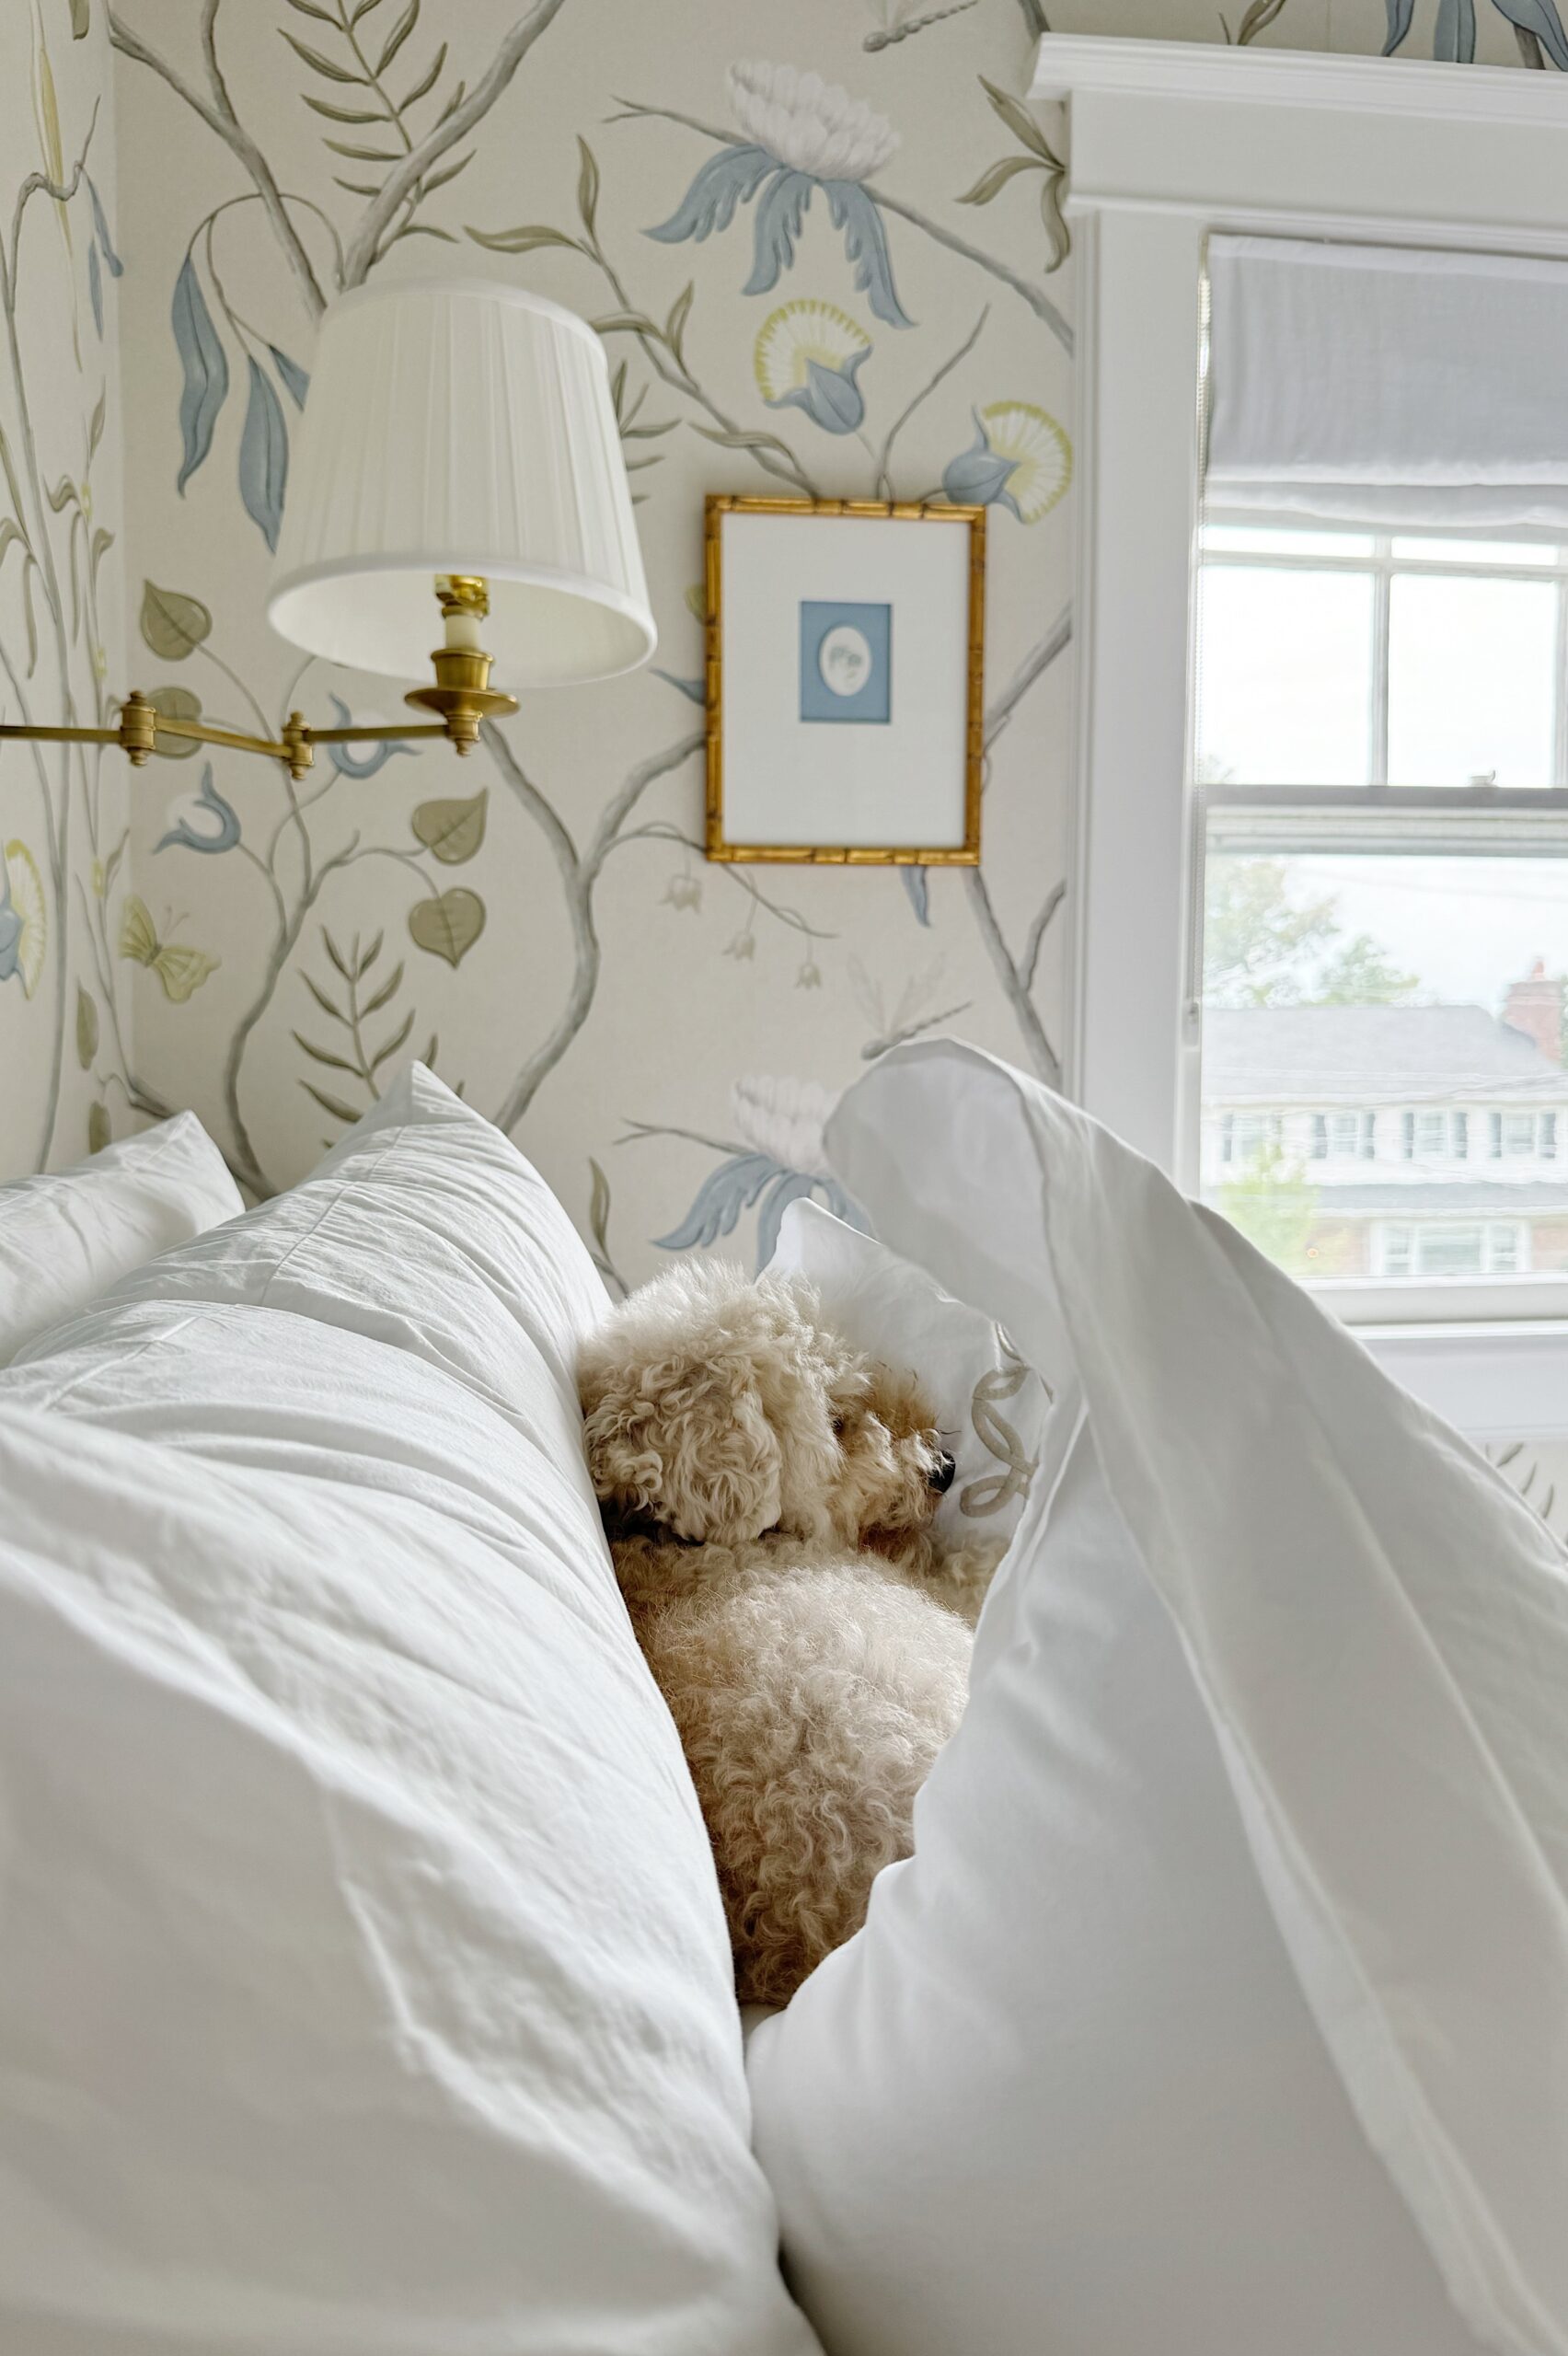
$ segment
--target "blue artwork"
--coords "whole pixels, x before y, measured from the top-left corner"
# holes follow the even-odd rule
[[[887,723],[891,718],[891,605],[884,603],[802,600],[801,606],[801,721],[832,723]]]

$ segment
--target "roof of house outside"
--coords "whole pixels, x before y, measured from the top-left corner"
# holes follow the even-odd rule
[[[1568,1103],[1568,1072],[1546,1056],[1528,1035],[1476,1006],[1305,1006],[1206,1011],[1204,1019],[1204,1095],[1206,1103],[1286,1105],[1342,1103],[1367,1105],[1475,1100]]]

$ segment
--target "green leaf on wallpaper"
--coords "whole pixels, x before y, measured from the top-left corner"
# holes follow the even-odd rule
[[[519,255],[546,248],[565,248],[581,252],[584,250],[580,241],[560,231],[544,225],[525,225],[506,231],[486,232],[467,225],[466,233],[470,239],[487,249],[513,255]]]
[[[602,336],[617,332],[627,332],[651,336],[657,340],[663,340],[663,331],[655,321],[645,314],[632,310],[622,310],[598,317],[591,322],[594,331]]]
[[[23,566],[22,578],[24,613],[28,644],[27,676],[30,679],[35,674],[39,652],[39,636],[32,585],[34,573],[40,569],[29,549]]]
[[[162,661],[176,662],[185,660],[208,639],[213,621],[210,611],[200,600],[182,593],[166,590],[144,579],[140,618],[141,633],[149,650]]]
[[[602,1254],[608,1254],[608,1223],[612,1200],[610,1184],[599,1162],[590,1156],[591,1191],[589,1212],[590,1231]]]
[[[475,856],[484,841],[488,809],[488,788],[466,799],[435,800],[420,804],[412,813],[410,824],[416,838],[444,864],[463,863]]]
[[[1020,141],[1042,160],[1059,169],[1060,164],[1045,139],[1040,126],[1019,100],[982,75],[979,79],[993,110]]]
[[[390,33],[377,64],[376,72],[378,77],[385,75],[417,26],[421,11],[421,0],[409,0],[409,5]]]
[[[25,549],[28,546],[26,536],[17,523],[13,518],[7,517],[0,521],[0,567],[2,567],[12,545],[19,545]]]
[[[409,915],[409,930],[415,945],[456,967],[482,933],[486,919],[485,903],[475,893],[460,887],[416,904]]]
[[[352,160],[362,160],[390,164],[399,160],[398,152],[328,138],[323,142],[329,150]]]
[[[107,384],[101,390],[89,422],[88,445],[89,463],[101,443],[107,418]]]
[[[328,79],[342,84],[364,85],[366,76],[343,68],[307,45],[284,28],[279,28],[282,36],[306,64]]]
[[[318,1005],[329,1017],[340,1022],[346,1022],[348,1018],[338,1005],[315,981],[307,973],[301,972],[300,977]]]
[[[90,0],[70,0],[70,16],[73,39],[79,40],[86,37],[90,29]]]
[[[317,0],[288,0],[288,4],[299,13],[329,25],[335,25],[337,20],[328,9],[317,4]]]
[[[777,435],[755,430],[725,431],[699,425],[695,428],[698,434],[722,447],[740,449],[771,449],[790,457],[794,456],[788,445]]]
[[[684,366],[683,339],[686,322],[694,301],[695,283],[690,281],[671,307],[663,331],[665,342],[678,364]]]
[[[402,984],[405,969],[403,962],[399,960],[389,977],[360,1009],[361,1019],[365,1018],[377,1012],[389,1002]]]
[[[201,718],[202,705],[200,698],[186,688],[172,686],[157,687],[150,691],[147,699],[156,710],[170,719],[193,722]],[[195,740],[160,737],[155,747],[157,756],[180,760],[192,756],[201,748]]]
[[[301,1080],[300,1084],[315,1102],[335,1118],[352,1126],[361,1118],[361,1111],[325,1092],[307,1080]]]
[[[1044,168],[1037,156],[1014,155],[1005,157],[984,172],[969,190],[956,199],[958,202],[976,206],[988,204],[1010,180],[1020,174]]]
[[[295,1029],[292,1034],[295,1043],[306,1055],[320,1065],[357,1077],[361,1068],[352,1061],[313,1044]]]
[[[580,170],[577,191],[578,209],[585,229],[591,239],[594,236],[597,203],[600,191],[600,174],[593,151],[580,134],[577,141],[580,156]]]
[[[301,92],[304,102],[316,112],[329,120],[351,125],[366,125],[385,122],[386,118],[383,110],[349,109],[329,102],[307,92]]]
[[[85,987],[78,984],[75,1025],[75,1042],[80,1068],[85,1071],[90,1068],[98,1045],[99,1023],[96,1002]]]
[[[96,1154],[105,1149],[113,1139],[109,1113],[103,1102],[95,1102],[89,1108],[87,1122],[87,1148],[89,1154]]]
[[[444,168],[423,177],[421,182],[421,196],[429,196],[454,180],[472,163],[477,150],[469,150]]]
[[[400,103],[399,113],[405,113],[431,92],[434,87],[445,64],[448,52],[447,44],[443,41],[426,73],[414,87],[410,89]]]

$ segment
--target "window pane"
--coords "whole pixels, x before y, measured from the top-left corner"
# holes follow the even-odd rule
[[[1412,558],[1468,566],[1551,567],[1558,561],[1559,551],[1555,546],[1544,543],[1473,541],[1417,537],[1396,537],[1390,544],[1394,559]]]
[[[1252,784],[1355,784],[1370,778],[1373,586],[1371,574],[1229,565],[1204,567],[1201,577],[1197,748],[1199,778]]]
[[[1390,587],[1388,776],[1392,783],[1427,786],[1484,781],[1515,788],[1550,785],[1554,774],[1557,621],[1555,584],[1447,575],[1396,574]]]
[[[1201,1191],[1279,1263],[1302,1277],[1407,1283],[1560,1276],[1568,1289],[1568,1165],[1559,1152],[1568,1104],[1564,1048],[1568,998],[1568,860],[1323,854],[1280,857],[1213,851],[1206,865]]]
[[[1419,1272],[1429,1276],[1481,1275],[1483,1264],[1483,1230],[1478,1226],[1452,1227],[1435,1226],[1417,1239]]]
[[[1259,555],[1348,556],[1369,556],[1374,550],[1373,536],[1344,531],[1206,525],[1201,532],[1200,547],[1205,551]]]

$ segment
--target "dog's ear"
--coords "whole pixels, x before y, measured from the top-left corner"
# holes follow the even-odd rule
[[[753,1369],[734,1353],[707,1354],[695,1347],[667,1352],[648,1363],[617,1363],[613,1357],[587,1357],[580,1375],[589,1469],[597,1496],[616,1511],[649,1518],[682,1539],[744,1544],[774,1526],[780,1514],[780,1451]]]

